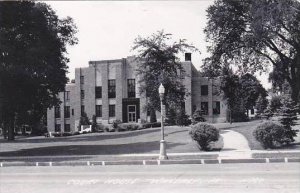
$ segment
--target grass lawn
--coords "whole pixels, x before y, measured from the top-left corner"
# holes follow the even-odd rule
[[[248,141],[249,146],[251,149],[252,150],[264,150],[264,149],[260,143],[254,138],[253,133],[253,132],[257,126],[258,125],[264,121],[261,120],[256,120],[254,121],[238,123],[233,123],[231,124],[227,123],[215,124],[215,126],[221,130],[227,129],[230,130],[238,132],[245,136],[245,137]],[[288,150],[293,149],[300,150],[300,134],[299,132],[297,137],[295,137],[295,142],[290,146],[286,146],[278,148],[278,149],[283,150]],[[295,129],[299,129],[299,125],[292,127]],[[300,124],[300,120],[298,120],[298,124]]]

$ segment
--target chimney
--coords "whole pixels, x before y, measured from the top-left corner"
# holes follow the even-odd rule
[[[185,53],[185,61],[191,61],[191,53]]]

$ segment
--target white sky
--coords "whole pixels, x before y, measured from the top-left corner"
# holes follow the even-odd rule
[[[78,44],[68,48],[70,61],[68,78],[73,79],[75,75],[75,68],[88,66],[88,61],[93,60],[120,59],[135,54],[131,50],[135,38],[139,36],[146,37],[162,29],[167,33],[173,34],[173,39],[177,41],[184,38],[198,48],[201,53],[192,53],[192,61],[196,68],[199,70],[203,59],[209,55],[206,51],[205,35],[203,31],[206,24],[206,10],[213,2],[213,0],[201,0],[197,1],[47,1],[56,12],[61,19],[67,16],[72,17],[78,28],[77,36],[79,40]],[[271,86],[267,83],[266,76],[258,76],[264,86],[268,88]]]

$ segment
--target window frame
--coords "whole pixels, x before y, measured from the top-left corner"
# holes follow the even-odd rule
[[[96,86],[95,89],[95,98],[97,99],[101,99],[102,97],[102,86]]]
[[[115,117],[116,116],[115,111],[115,106],[117,105],[109,105],[109,117]]]
[[[102,105],[96,105],[95,108],[96,117],[102,117]]]
[[[208,91],[209,93],[208,89],[209,91],[208,86],[209,85],[201,85],[201,96],[208,96]],[[205,88],[205,89],[204,90],[204,88]],[[204,93],[204,91],[205,91],[205,92]]]
[[[127,79],[127,90],[128,98],[136,98],[136,94],[135,89],[136,85],[135,83],[135,79]]]
[[[116,80],[114,79],[109,79],[108,82],[108,98],[116,98]]]
[[[70,114],[71,116],[70,111],[70,106],[64,106],[64,117],[66,118],[70,118]]]

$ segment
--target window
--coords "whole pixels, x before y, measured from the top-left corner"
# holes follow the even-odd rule
[[[64,132],[70,132],[71,131],[70,126],[70,124],[65,124],[64,127]]]
[[[81,90],[81,99],[84,99],[85,97],[85,95],[84,90]]]
[[[254,116],[254,112],[255,114],[253,107],[250,112],[252,116],[253,114]]]
[[[61,107],[57,106],[55,108],[55,118],[60,118],[60,108]]]
[[[135,79],[128,79],[128,83],[127,81],[128,85],[127,89],[128,87],[128,98],[135,98]]]
[[[203,96],[207,96],[208,94],[208,85],[202,85],[201,88],[201,95]]]
[[[201,110],[203,115],[208,115],[208,102],[201,102]]]
[[[72,109],[72,116],[74,116],[74,109]]]
[[[96,88],[95,86],[95,98],[102,98],[102,87],[101,86],[97,86]]]
[[[102,105],[96,105],[96,117],[102,117]]]
[[[70,91],[65,91],[65,99],[66,101],[70,100]]]
[[[85,112],[85,106],[83,104],[81,107],[81,116],[83,116]]]
[[[80,76],[80,84],[84,84],[84,76]]]
[[[70,106],[65,106],[64,109],[64,117],[66,118],[70,118]]]
[[[115,117],[115,105],[109,105],[109,117]]]
[[[115,98],[116,96],[116,85],[115,80],[108,80],[108,98]]]
[[[61,125],[59,124],[55,124],[55,132],[61,132]]]
[[[151,112],[149,108],[147,111],[147,116],[150,116]]]
[[[220,102],[218,101],[214,101],[213,104],[213,113],[214,115],[219,114],[220,114]]]

